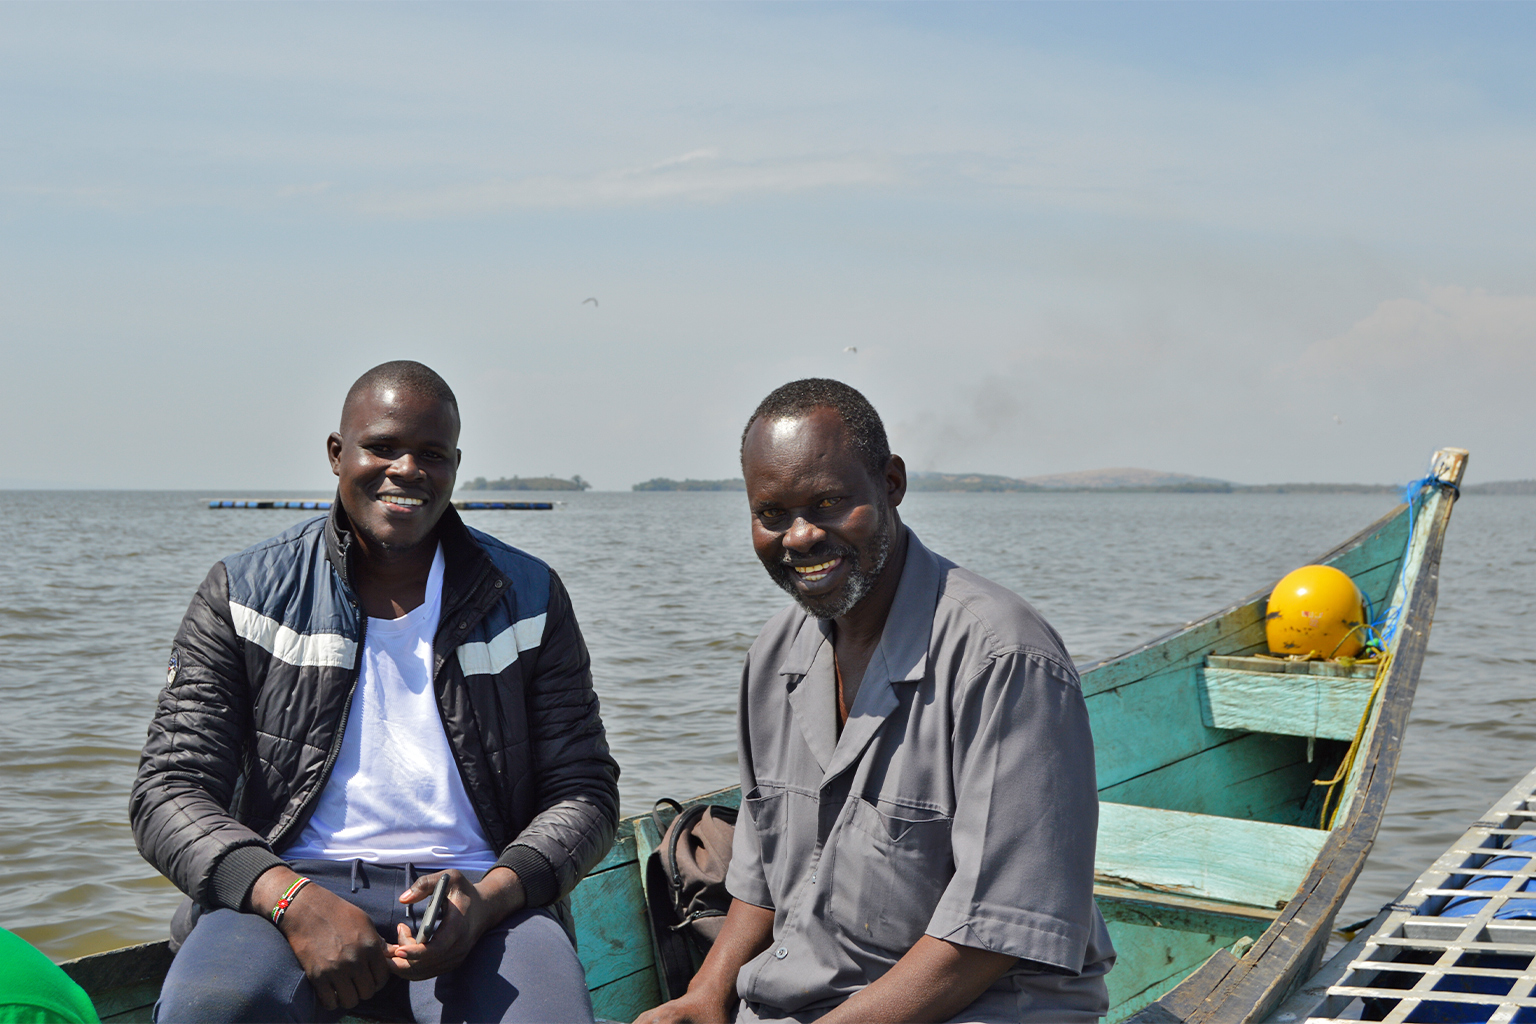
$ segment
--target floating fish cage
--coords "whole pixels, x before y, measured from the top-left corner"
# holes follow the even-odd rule
[[[1536,1022],[1536,816],[1536,771],[1531,772],[1475,823],[1395,902],[1390,904],[1268,1020],[1282,1024],[1366,1020],[1408,1024],[1416,1022]]]
[[[272,509],[329,510],[333,504],[331,499],[208,499],[207,506],[211,509]],[[456,499],[452,503],[458,510],[552,510],[555,506],[554,502],[525,501],[478,500]]]

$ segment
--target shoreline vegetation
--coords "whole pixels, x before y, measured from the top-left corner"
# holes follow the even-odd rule
[[[734,491],[739,492],[745,490],[744,480],[740,478],[713,480],[698,480],[690,478],[679,481],[668,478],[655,478],[632,486],[631,491]]]
[[[1246,485],[1222,480],[1146,470],[1122,468],[1024,478],[979,473],[961,474],[922,472],[909,474],[908,490],[916,492],[1062,493],[1075,492],[1130,493],[1196,493],[1399,494],[1402,484],[1322,483],[1285,483]],[[744,491],[742,478],[711,480],[655,478],[632,486],[632,491]],[[1464,494],[1536,495],[1536,480],[1515,480],[1468,485],[1461,488]]]
[[[477,477],[468,482],[459,484],[456,489],[460,491],[583,491],[591,488],[591,484],[578,475],[574,475],[571,479],[566,479],[550,476],[523,478],[517,476],[489,481],[484,477]]]

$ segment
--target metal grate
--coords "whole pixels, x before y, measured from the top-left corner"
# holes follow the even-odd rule
[[[1536,892],[1521,892],[1536,875],[1536,849],[1510,849],[1514,837],[1536,839],[1536,771],[1532,771],[1465,833],[1396,901],[1390,904],[1269,1020],[1280,1023],[1374,1020],[1403,1024],[1447,1021],[1536,1022],[1536,920],[1500,920],[1496,916],[1512,898],[1536,902]],[[1453,898],[1487,899],[1472,917],[1438,917]],[[1464,887],[1475,877],[1504,881],[1501,888],[1469,890]],[[1484,868],[1494,857],[1514,861],[1502,867]]]

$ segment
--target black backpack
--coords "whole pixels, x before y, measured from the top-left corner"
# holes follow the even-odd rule
[[[688,983],[722,929],[731,898],[724,887],[738,811],[727,806],[698,804],[685,809],[676,801],[665,798],[656,802],[651,817],[662,840],[646,865],[646,895],[665,999],[677,998],[685,992]],[[662,809],[668,805],[675,813],[669,825],[663,828]]]

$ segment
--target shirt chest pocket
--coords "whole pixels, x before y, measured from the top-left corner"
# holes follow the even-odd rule
[[[751,789],[742,803],[751,818],[758,845],[764,877],[776,899],[785,899],[797,872],[796,865],[804,863],[809,855],[808,850],[795,848],[796,832],[787,828],[790,816],[795,812],[794,801],[806,798],[771,785]],[[811,822],[814,829],[814,815],[812,811]]]
[[[854,798],[836,840],[829,904],[831,913],[851,940],[901,956],[923,933],[955,869],[951,849],[951,818],[936,811],[896,806],[878,807],[862,799]]]

